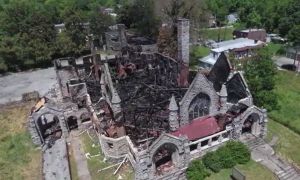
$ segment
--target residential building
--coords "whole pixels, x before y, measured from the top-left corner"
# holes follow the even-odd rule
[[[265,30],[263,29],[246,29],[244,30],[235,30],[233,33],[234,38],[246,38],[254,40],[258,40],[261,41],[266,42],[267,38],[267,34]]]
[[[211,68],[216,62],[218,58],[222,52],[227,53],[234,53],[234,54],[237,59],[241,59],[245,57],[248,57],[252,55],[254,51],[252,50],[259,48],[260,48],[265,45],[265,43],[261,41],[254,40],[246,38],[237,38],[239,39],[230,40],[217,43],[213,44],[212,45],[211,53],[207,56],[201,59],[200,60],[200,66],[204,68]]]

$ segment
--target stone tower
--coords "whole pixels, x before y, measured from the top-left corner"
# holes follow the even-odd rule
[[[118,33],[119,37],[120,46],[121,50],[123,46],[124,48],[127,44],[126,36],[125,31],[125,25],[123,24],[117,24]]]
[[[119,120],[121,113],[121,100],[117,92],[113,87],[112,90],[112,97],[111,101],[113,113],[114,113],[114,117],[116,120],[117,121]]]
[[[168,107],[169,111],[169,123],[171,131],[175,131],[179,128],[178,113],[178,107],[174,96],[173,94],[170,100],[169,109]]]
[[[220,112],[223,114],[227,112],[227,103],[226,105],[227,101],[227,95],[228,97],[227,93],[227,89],[225,84],[223,84],[219,94],[220,98],[220,107],[221,105],[220,110]]]
[[[189,20],[180,18],[177,22],[177,35],[178,47],[177,60],[180,64],[180,70],[179,85],[185,87],[189,86],[188,85],[189,65]]]

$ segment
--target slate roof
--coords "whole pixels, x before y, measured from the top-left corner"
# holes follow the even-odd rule
[[[206,116],[207,117],[202,117],[195,119],[189,124],[185,125],[181,127],[176,131],[172,133],[171,134],[178,137],[181,135],[186,135],[190,141],[191,141],[206,137],[207,136],[212,135],[220,131],[221,131],[221,129],[218,125],[217,121],[214,117]]]

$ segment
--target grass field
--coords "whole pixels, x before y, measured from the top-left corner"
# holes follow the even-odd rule
[[[118,178],[118,175],[121,175],[124,180],[130,180],[134,179],[134,174],[130,164],[123,165],[119,172],[115,175],[112,173],[116,170],[117,166],[113,168],[108,169],[98,173],[98,170],[109,166],[112,165],[111,163],[103,162],[104,157],[100,151],[99,143],[93,142],[85,132],[81,137],[84,144],[84,149],[86,153],[90,153],[91,155],[95,155],[101,153],[101,155],[90,159],[88,159],[88,166],[91,176],[93,180],[100,180],[98,179],[105,180],[113,180]]]
[[[190,50],[190,67],[198,67],[199,63],[199,58],[202,58],[208,55],[209,55],[210,51],[210,49],[206,47],[202,46],[193,46]]]
[[[27,104],[20,104],[12,106],[5,106],[0,109],[0,179],[6,180],[8,179],[12,179],[16,180],[20,179],[31,180],[38,180],[42,179],[41,174],[41,151],[32,144],[30,136],[27,131],[26,126],[26,122],[28,114],[32,105],[31,103]]]
[[[270,120],[268,123],[268,132],[267,141],[270,141],[274,135],[275,136],[279,138],[274,148],[276,152],[277,153],[282,157],[290,162],[295,163],[296,163],[299,168],[300,166],[300,155],[299,151],[300,147],[300,135],[294,132],[293,131],[277,122]]]
[[[263,166],[258,163],[255,162],[251,160],[249,162],[243,165],[237,165],[236,167],[245,175],[247,180],[276,180],[275,175],[274,177],[273,173]],[[217,173],[212,173],[210,177],[206,178],[206,180],[231,180],[230,176],[232,170],[230,169],[224,169]]]
[[[277,44],[270,42],[272,43],[268,43],[267,47],[272,55],[274,56],[283,52],[280,51],[282,51],[283,45],[281,44]]]
[[[232,34],[234,30],[234,28],[223,28],[221,29],[201,29],[200,32],[201,36],[205,39],[211,39],[215,41],[218,41],[219,39],[225,41],[223,40],[228,40],[233,39],[233,34]]]
[[[70,165],[69,163],[71,174],[71,179],[74,180],[79,180],[78,174],[77,171],[77,167],[74,155],[73,154],[72,147],[70,146],[68,147],[69,153],[69,161]]]
[[[297,76],[296,73],[287,71],[279,71],[278,74],[276,81],[276,92],[278,95],[280,109],[269,113],[270,117],[276,121],[277,121],[293,130],[299,134],[300,134],[300,110],[299,112],[300,106],[300,76]]]

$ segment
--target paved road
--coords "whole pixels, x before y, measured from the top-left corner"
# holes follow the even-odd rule
[[[43,95],[48,92],[48,91],[56,82],[56,77],[54,68],[47,68],[49,69],[45,69],[29,72],[13,73],[13,74],[2,77],[0,77],[0,104],[4,104],[12,101],[16,101],[21,100],[21,97],[23,93],[34,91],[38,91],[41,95]]]
[[[45,150],[43,154],[43,175],[45,180],[71,180],[68,159],[68,155],[66,142],[64,138],[57,140],[54,145],[50,148]]]
[[[275,64],[279,67],[281,67],[283,65],[290,65],[294,64],[294,60],[286,57],[280,56],[276,56],[272,58],[275,62]],[[296,63],[296,67],[298,65],[299,67],[297,68],[299,73],[300,71],[300,63],[299,65],[297,61]]]

